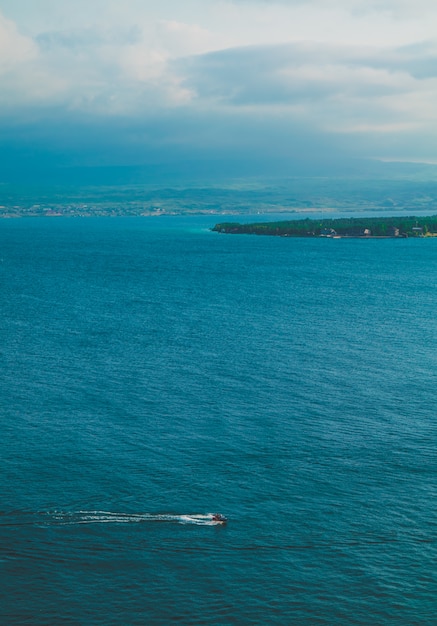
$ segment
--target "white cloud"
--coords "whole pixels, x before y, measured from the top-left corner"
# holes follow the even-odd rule
[[[0,72],[3,73],[11,70],[22,64],[34,59],[38,56],[38,48],[34,41],[30,38],[26,37],[19,33],[15,23],[7,19],[0,13]]]
[[[62,104],[69,109],[93,110],[101,114],[121,114],[145,112],[151,109],[186,104],[191,98],[191,91],[181,85],[181,78],[168,70],[168,62],[177,56],[203,53],[214,48],[214,37],[210,32],[196,24],[189,24],[173,20],[158,20],[140,24],[115,27],[89,25],[82,28],[77,27],[42,32],[33,39],[20,34],[15,24],[0,15],[0,72],[15,70],[7,78],[3,78],[0,96],[0,106],[40,106],[45,103],[49,106]]]

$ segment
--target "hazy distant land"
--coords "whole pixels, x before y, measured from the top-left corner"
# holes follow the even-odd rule
[[[269,177],[255,176],[243,178],[166,179],[162,176],[154,178],[125,172],[117,177],[115,172],[99,177],[81,173],[77,176],[23,179],[28,182],[12,181],[0,182],[0,217],[75,216],[148,216],[171,215],[239,215],[279,213],[361,213],[365,212],[423,214],[437,212],[437,168],[430,166],[398,166],[379,164],[378,168],[366,174],[349,176],[309,176]]]

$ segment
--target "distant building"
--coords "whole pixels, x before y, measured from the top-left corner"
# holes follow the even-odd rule
[[[398,227],[392,226],[388,229],[388,235],[392,237],[399,237],[400,232]]]
[[[320,235],[322,237],[332,237],[336,235],[338,235],[337,234],[335,230],[331,228],[325,228],[321,230]]]
[[[363,235],[366,236],[371,236],[371,230],[367,228],[365,230],[364,228]]]

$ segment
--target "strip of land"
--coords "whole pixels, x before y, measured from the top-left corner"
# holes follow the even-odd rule
[[[410,216],[394,217],[347,218],[327,219],[309,219],[242,224],[234,222],[225,222],[216,224],[211,230],[221,233],[232,234],[250,234],[289,237],[317,237],[340,238],[348,237],[359,238],[396,238],[437,236],[437,215],[423,217]]]

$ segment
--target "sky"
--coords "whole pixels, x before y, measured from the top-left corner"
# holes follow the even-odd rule
[[[0,168],[49,164],[63,166],[99,166],[225,160],[293,163],[299,161],[374,159],[437,162],[437,1],[431,0],[167,0],[0,0]]]

